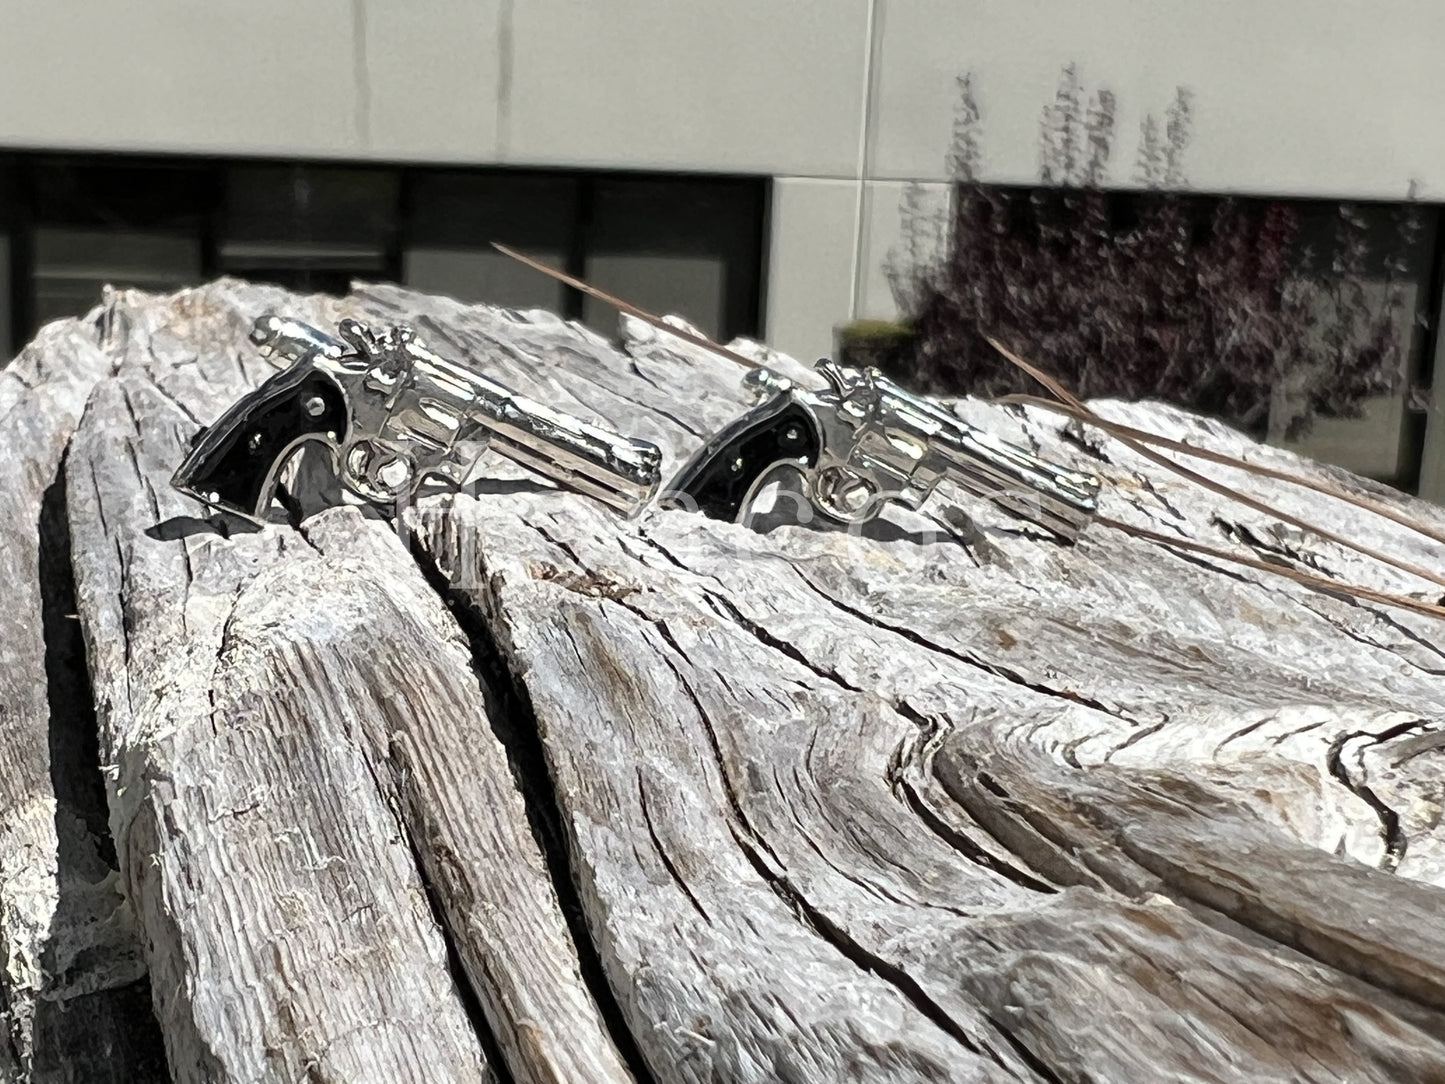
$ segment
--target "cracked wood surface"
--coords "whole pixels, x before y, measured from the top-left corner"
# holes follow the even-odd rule
[[[163,301],[123,295],[109,309],[107,348],[116,358],[117,374],[97,387],[71,447],[68,481],[76,578],[99,711],[100,752],[113,773],[112,820],[125,887],[147,936],[149,966],[172,1075],[178,1080],[487,1080],[496,1070],[482,1044],[494,1041],[515,1080],[630,1080],[578,973],[572,945],[503,750],[489,728],[486,698],[461,632],[387,524],[336,508],[297,528],[283,522],[259,531],[219,531],[166,484],[187,438],[271,367],[242,346],[252,318],[269,308],[296,304],[277,292],[221,286]],[[297,314],[326,323],[341,314],[312,306]]]
[[[0,456],[6,464],[8,484],[0,488],[0,580],[6,587],[6,607],[0,615],[0,1026],[0,1079],[142,1082],[160,1079],[164,1067],[145,1049],[148,994],[134,926],[119,894],[108,844],[101,780],[84,758],[86,730],[94,727],[83,658],[76,633],[73,593],[65,572],[65,501],[60,476],[65,449],[92,385],[109,370],[109,360],[95,345],[94,331],[80,320],[48,326],[28,349],[0,374]]]
[[[706,1081],[930,1080],[1431,1081],[1445,1078],[1445,870],[1441,628],[1430,619],[1328,595],[1095,526],[1067,548],[944,486],[920,514],[894,508],[859,534],[765,518],[762,532],[663,510],[629,522],[495,460],[468,494],[426,496],[395,529],[351,507],[305,516],[307,493],[263,531],[226,531],[164,485],[186,436],[271,369],[244,345],[250,318],[269,309],[328,324],[343,315],[412,323],[435,350],[472,361],[513,389],[663,446],[671,468],[747,404],[734,365],[626,319],[621,348],[545,313],[513,313],[373,286],[335,302],[227,281],[171,298],[114,298],[95,340],[117,374],[101,381],[70,448],[66,478],[72,546],[123,887],[138,912],[159,1019],[176,1079],[453,1079]],[[1424,598],[1427,585],[1189,484],[1116,444],[1043,411],[959,401],[962,417],[1105,477],[1105,516]],[[1439,525],[1441,511],[1157,405],[1098,404],[1110,418],[1362,488]],[[1439,568],[1441,547],[1319,496],[1209,465],[1210,474],[1363,542]],[[803,380],[807,370],[752,343],[735,346]]]
[[[1426,619],[1343,600],[1097,528],[1072,549],[1030,537],[1001,516],[944,492],[923,516],[895,510],[862,537],[789,525],[761,534],[671,511],[623,527],[570,498],[510,492],[424,501],[412,519],[440,566],[490,627],[529,698],[569,823],[571,860],[608,967],[653,1069],[664,1079],[925,1079],[1430,1080],[1445,1073],[1445,921],[1440,916],[1442,686],[1438,627]],[[478,355],[502,341],[511,384],[594,404],[628,371],[640,378],[632,410],[608,403],[614,425],[664,441],[675,462],[742,405],[735,368],[624,321],[635,337],[621,357],[585,333],[544,325],[561,342],[533,360],[512,352],[542,334],[501,314],[428,301],[421,310],[454,349]],[[1295,533],[1044,415],[967,402],[960,413],[1050,456],[1106,475],[1105,515],[1215,545],[1242,536],[1259,552],[1407,593],[1427,586]],[[1108,415],[1269,462],[1296,461],[1172,410],[1108,405]],[[1390,523],[1327,508],[1358,539],[1438,566],[1441,553]],[[1321,514],[1320,499],[1221,471],[1230,481],[1308,516]],[[397,317],[417,302],[394,290],[367,292]],[[669,417],[696,395],[701,426],[678,427]],[[1390,496],[1439,524],[1439,510]],[[843,1021],[854,1045],[835,1043]]]

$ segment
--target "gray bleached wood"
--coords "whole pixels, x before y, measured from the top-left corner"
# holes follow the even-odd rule
[[[1356,935],[1409,964],[1370,975],[1336,945],[1292,936],[1281,946],[1221,930],[1183,904],[1216,902],[1187,882],[1101,877],[1086,867],[1118,860],[1093,839],[1076,849],[1048,824],[1041,844],[1015,839],[996,819],[1060,816],[1049,803],[1020,801],[984,771],[985,809],[961,800],[952,812],[1008,854],[994,863],[961,862],[975,847],[935,831],[890,782],[910,770],[922,710],[932,710],[926,743],[951,748],[942,726],[1002,755],[1019,736],[1008,726],[984,727],[984,708],[1025,729],[1061,708],[962,662],[893,642],[862,618],[807,619],[811,600],[787,563],[754,549],[751,585],[712,577],[723,560],[736,565],[749,536],[700,554],[690,538],[712,532],[647,530],[650,561],[611,547],[604,525],[573,509],[551,509],[511,496],[439,517],[438,556],[447,568],[458,540],[479,535],[474,594],[504,631],[505,650],[522,670],[561,785],[572,794],[579,875],[599,899],[592,910],[630,983],[668,1004],[684,1000],[704,1010],[709,1032],[725,1034],[747,1052],[719,1065],[691,1050],[672,1054],[667,1079],[705,1078],[713,1068],[749,1080],[737,1065],[760,1064],[826,1079],[841,1067],[808,1061],[828,1044],[804,1041],[773,1048],[773,1031],[725,999],[709,1003],[696,992],[711,961],[698,959],[703,937],[685,927],[659,942],[655,915],[678,913],[707,933],[745,915],[751,944],[740,984],[802,1000],[790,985],[801,950],[786,939],[799,921],[842,968],[833,1006],[862,1040],[891,1017],[840,995],[889,984],[917,1018],[903,1028],[905,1048],[940,1023],[956,1040],[959,1060],[976,1049],[1008,1054],[1013,1043],[1061,1079],[1220,1079],[1241,1066],[1246,1079],[1396,1079],[1399,1064],[1445,1067],[1432,995],[1396,1012],[1356,978],[1423,995],[1439,975],[1438,937],[1374,928],[1399,906],[1427,931],[1440,920],[1409,896],[1440,894],[1332,857],[1248,817],[1245,822],[1274,848],[1258,873],[1283,900],[1264,899],[1263,920],[1231,905],[1216,908],[1267,935],[1310,926],[1288,911],[1351,876],[1374,878],[1369,887],[1335,900]],[[1238,845],[1264,854],[1230,819],[1209,817],[1214,794],[1200,784],[1194,862],[1214,856],[1221,886],[1235,884],[1226,860]],[[1139,837],[1149,839],[1152,809],[1120,786],[1112,797]],[[779,930],[764,923],[765,908],[742,893],[749,883],[776,893],[793,911]],[[897,709],[859,683],[893,671]],[[671,906],[634,904],[643,883],[674,898]],[[1164,783],[1173,802],[1189,797],[1182,770]],[[1089,811],[1081,794],[1061,803],[1078,818]],[[1145,862],[1179,861],[1157,843]],[[811,632],[837,651],[804,648]],[[1409,967],[1426,973],[1412,991]],[[722,844],[731,838],[746,867]],[[1298,946],[1330,966],[1302,959]]]
[[[440,565],[490,622],[529,697],[571,819],[574,872],[586,890],[592,924],[654,1070],[667,1079],[908,1076],[934,1056],[934,1036],[953,1041],[960,1078],[982,1070],[1049,1079],[1428,1080],[1445,1073],[1439,869],[1441,681],[1435,627],[1426,619],[1330,598],[1263,575],[1207,563],[1100,527],[1071,549],[1030,537],[1000,515],[969,501],[971,548],[960,546],[946,496],[930,517],[895,511],[861,537],[789,526],[763,535],[669,511],[622,530],[566,498],[509,494],[449,499],[414,514]],[[963,402],[961,413],[1057,458],[1104,471],[1107,515],[1219,545],[1222,524],[1270,549],[1388,589],[1421,592],[1426,586],[1290,532],[1109,446],[1101,462],[1051,416]],[[784,1049],[766,1016],[736,990],[765,990],[808,1007],[820,976],[780,965],[810,956],[791,939],[799,926],[842,967],[827,1008],[859,1038],[858,1057],[843,1070],[805,1013]],[[651,330],[615,365],[647,364],[648,395],[676,405],[696,383],[719,390],[700,412],[714,426],[739,407],[715,381],[722,363],[663,346]],[[1211,446],[1326,473],[1164,408],[1108,405],[1109,414],[1145,427],[1182,429]],[[600,345],[578,332],[535,366],[576,401],[589,402]],[[1439,553],[1384,521],[1359,524],[1362,540],[1439,563]],[[508,337],[498,313],[446,312],[458,344]],[[696,445],[645,404],[613,424],[674,439],[678,456]],[[724,966],[708,949],[744,921],[750,951]],[[658,1022],[656,1004],[699,1012],[686,1034]],[[1238,483],[1284,505],[1317,504],[1251,478]],[[908,1021],[899,1040],[877,991],[891,988]],[[764,887],[787,906],[792,926],[748,894]],[[869,1059],[880,1047],[908,1054],[901,1064]],[[1439,512],[1395,496],[1425,518]]]
[[[287,562],[324,566],[302,538],[288,532],[167,539],[146,534],[186,509],[165,488],[166,468],[191,423],[144,371],[144,344],[130,337],[121,374],[97,388],[71,449],[68,484],[78,590],[98,705],[101,755],[116,768],[111,817],[125,887],[147,936],[149,968],[172,1075],[182,1081],[303,1078],[309,1072],[345,1079],[415,1077],[428,1063],[444,1066],[459,1079],[484,1079],[480,1052],[446,972],[445,955],[405,845],[358,744],[306,714],[307,658],[324,651],[325,635],[274,636],[251,620]],[[356,631],[355,614],[341,613],[324,632],[337,637]],[[339,696],[333,707],[345,717],[358,710]]]
[[[561,916],[460,632],[386,525],[348,508],[328,511],[298,530],[285,523],[226,536],[165,485],[186,437],[270,368],[241,344],[253,316],[276,306],[334,321],[336,309],[225,284],[162,301],[128,294],[111,311],[118,375],[98,388],[72,447],[69,480],[77,576],[100,713],[102,754],[117,767],[111,815],[127,887],[149,938],[149,962],[172,1071],[177,1080],[475,1080],[492,1079],[475,1026],[496,1038],[515,1080],[629,1080],[583,985]],[[487,1022],[471,1018],[454,984],[430,894]],[[433,878],[425,890],[416,863]]]
[[[153,1061],[144,1048],[154,1032],[145,1028],[144,968],[129,913],[122,903],[106,851],[104,802],[93,758],[73,746],[93,724],[82,658],[78,657],[65,554],[65,509],[60,474],[64,451],[92,385],[110,369],[89,319],[52,323],[0,376],[0,457],[6,465],[7,484],[0,488],[0,581],[7,591],[0,619],[0,1026],[0,1079],[53,1080],[69,1046],[93,1049],[107,1056],[91,1061],[79,1058],[91,1082],[150,1080]]]
[[[243,344],[250,317],[271,308],[323,323],[347,315],[413,322],[431,345],[534,397],[663,445],[672,467],[747,405],[735,366],[625,319],[621,347],[545,313],[511,313],[375,286],[332,302],[227,281],[169,299],[128,295],[114,303],[104,345],[121,370],[99,388],[69,454],[70,519],[104,755],[117,766],[111,814],[127,890],[139,908],[157,1004],[177,1079],[289,1079],[311,1067],[340,1079],[469,1079],[487,1074],[472,1028],[488,1033],[515,1080],[626,1080],[604,1013],[641,1056],[628,1067],[656,1081],[1094,1080],[1429,1081],[1445,1078],[1444,656],[1439,625],[1094,527],[1066,548],[945,487],[920,515],[896,509],[860,533],[785,524],[761,533],[671,510],[627,521],[493,461],[470,495],[429,496],[405,514],[415,554],[382,522],[346,508],[223,538],[164,484],[185,435],[269,371]],[[1117,520],[1329,571],[1388,590],[1426,594],[1427,586],[1208,493],[1049,413],[960,400],[960,416],[1105,477],[1104,513]],[[1441,565],[1441,548],[1354,510],[1212,466],[1229,483],[1417,562]],[[1109,416],[1247,457],[1366,486],[1166,407],[1098,404]],[[601,973],[584,985],[548,876],[558,876]],[[564,848],[537,853],[507,757],[548,845],[554,814]],[[799,377],[807,370],[754,344],[733,344]],[[1440,525],[1440,511],[1385,491],[1382,496]],[[476,993],[481,1011],[469,1018],[452,976]]]

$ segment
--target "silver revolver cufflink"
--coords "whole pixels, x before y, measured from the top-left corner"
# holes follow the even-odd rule
[[[659,500],[665,506],[693,508],[715,518],[740,522],[761,490],[780,468],[790,467],[802,475],[808,500],[824,516],[850,525],[872,520],[891,500],[916,510],[944,479],[1072,542],[1095,516],[1100,483],[1098,476],[1052,463],[953,416],[937,404],[910,393],[872,369],[851,369],[823,358],[814,366],[830,386],[820,391],[805,390],[764,368],[751,370],[744,379],[761,403],[713,436],[679,471]]]
[[[316,443],[330,449],[338,477],[344,487],[373,503],[388,504],[412,495],[429,476],[460,486],[481,454],[489,448],[564,486],[583,493],[630,517],[652,499],[660,480],[661,450],[652,443],[623,436],[555,410],[431,351],[404,325],[377,332],[357,320],[341,320],[336,338],[304,323],[272,315],[257,319],[249,339],[264,354],[285,358],[291,365],[233,404],[218,420],[195,435],[171,485],[211,507],[262,522],[287,459],[303,444]]]

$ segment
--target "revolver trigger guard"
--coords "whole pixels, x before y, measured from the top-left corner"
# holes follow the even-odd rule
[[[744,494],[734,522],[753,527],[756,514],[754,503],[764,491],[776,483],[782,485],[778,498],[790,498],[795,504],[795,520],[807,522],[811,516],[814,503],[808,478],[810,472],[805,462],[795,458],[777,460],[759,472]]]

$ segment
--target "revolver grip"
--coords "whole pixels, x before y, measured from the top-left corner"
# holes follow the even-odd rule
[[[682,467],[660,500],[663,507],[693,507],[711,517],[731,522],[740,520],[753,494],[755,483],[778,463],[789,462],[812,468],[817,464],[822,442],[818,427],[807,409],[787,396],[754,409],[715,435]]]
[[[172,478],[173,486],[211,507],[260,522],[275,492],[277,477],[289,454],[300,444],[311,439],[339,446],[345,439],[350,417],[344,393],[332,378],[308,362],[301,362],[278,374],[235,403],[216,422],[196,435],[186,456]]]

